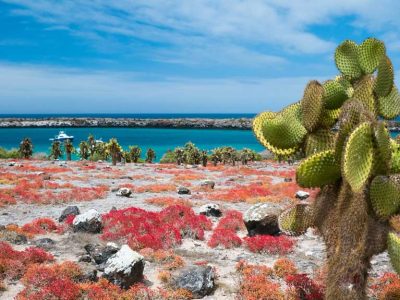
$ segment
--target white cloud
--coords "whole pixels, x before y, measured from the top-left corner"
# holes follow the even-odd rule
[[[251,78],[210,80],[206,79],[190,80],[182,78],[171,78],[155,81],[144,80],[141,74],[116,72],[90,72],[83,70],[30,65],[17,65],[0,63],[0,111],[4,113],[42,113],[51,112],[76,113],[80,112],[137,113],[162,112],[166,113],[187,112],[225,112],[250,113],[270,109],[277,110],[301,97],[305,83],[310,79],[305,77],[266,79],[255,79]]]

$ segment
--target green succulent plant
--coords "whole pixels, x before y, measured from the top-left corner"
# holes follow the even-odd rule
[[[327,260],[328,269],[326,295],[326,299],[365,299],[368,271],[371,257],[388,249],[393,268],[400,273],[400,239],[389,223],[389,218],[400,213],[400,145],[390,138],[386,120],[394,118],[400,114],[400,96],[394,82],[393,66],[387,55],[384,43],[374,38],[368,38],[361,45],[347,39],[337,47],[334,57],[336,65],[341,74],[335,78],[322,83],[312,81],[306,86],[303,97],[300,101],[287,107],[276,113],[264,112],[258,115],[253,122],[253,131],[259,142],[277,156],[302,154],[304,158],[300,163],[296,171],[297,183],[302,187],[321,188],[315,200],[310,206],[298,205],[283,213],[278,220],[281,230],[289,234],[301,234],[310,226],[317,227],[322,235],[327,247]]]
[[[33,151],[33,146],[32,142],[30,138],[24,138],[20,143],[19,151],[18,151],[20,156],[23,158],[28,159],[32,157]]]
[[[121,146],[119,144],[116,138],[111,138],[105,147],[108,153],[111,157],[112,163],[112,165],[116,165],[117,161],[119,161],[123,152],[123,150]]]

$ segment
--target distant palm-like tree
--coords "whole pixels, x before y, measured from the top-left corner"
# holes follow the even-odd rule
[[[122,148],[119,144],[117,140],[118,139],[113,138],[111,139],[110,139],[106,146],[107,152],[110,154],[112,162],[112,165],[116,165],[117,161],[120,160],[122,152],[123,152]]]
[[[19,151],[21,157],[27,159],[28,159],[32,156],[33,152],[33,145],[30,138],[25,138],[21,141]]]
[[[59,159],[62,155],[63,153],[61,147],[61,143],[58,141],[53,141],[51,148],[51,150],[50,157],[54,159]]]
[[[152,163],[154,159],[155,160],[156,159],[156,155],[154,150],[150,148],[147,151],[146,155],[146,159],[145,161],[149,163]]]
[[[137,163],[139,161],[141,154],[142,151],[140,147],[136,146],[129,146],[129,150],[130,158],[133,163]]]
[[[79,145],[79,154],[81,158],[81,159],[86,160],[89,158],[89,146],[87,142],[83,141],[81,141]]]
[[[67,139],[66,141],[65,139],[64,146],[66,154],[67,161],[70,161],[71,159],[71,154],[75,152],[75,149],[70,139]]]

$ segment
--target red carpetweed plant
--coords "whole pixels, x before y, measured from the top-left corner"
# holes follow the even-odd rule
[[[240,247],[242,243],[242,241],[233,230],[227,229],[215,229],[209,241],[208,240],[208,245],[209,247],[214,248],[220,246],[229,249],[229,248]]]
[[[224,214],[223,218],[221,218],[218,224],[216,229],[226,229],[236,231],[238,231],[245,228],[245,226],[243,220],[243,216],[241,212],[234,210],[229,210],[224,213]]]
[[[21,281],[25,284],[25,289],[18,294],[16,298],[18,300],[30,300],[53,299],[74,300],[79,298],[80,294],[80,288],[74,281],[76,273],[76,270],[80,270],[78,266],[72,266],[69,261],[67,266],[66,263],[58,265],[39,265],[35,264],[29,267]],[[69,272],[67,271],[73,267],[74,272]]]
[[[153,205],[165,207],[165,206],[178,205],[192,206],[192,204],[190,201],[190,200],[178,198],[176,197],[154,197],[152,198],[146,199],[145,202]]]
[[[239,274],[240,279],[239,294],[238,292],[239,299],[248,300],[284,300],[286,295],[280,290],[279,284],[273,282],[270,277],[273,273],[272,269],[265,266],[250,265],[241,260],[236,267]]]
[[[384,273],[382,276],[374,280],[374,281],[370,288],[371,295],[374,299],[385,300],[400,299],[400,278],[397,274],[391,273]]]
[[[166,208],[159,212],[151,212],[141,209],[133,207],[121,210],[115,210],[103,215],[103,221],[104,225],[102,238],[106,240],[125,240],[134,249],[150,248],[155,249],[169,249],[181,243],[182,237],[189,237],[199,239],[204,239],[204,230],[210,230],[212,226],[212,222],[202,215],[196,215],[190,207],[179,205],[174,205]]]
[[[29,266],[33,264],[38,264],[54,260],[53,256],[42,249],[34,247],[30,247],[23,251],[14,250],[10,244],[4,242],[0,242],[0,280],[8,278],[11,279],[17,279],[21,277]]]
[[[148,184],[150,185],[145,185],[136,187],[135,190],[136,193],[154,193],[169,192],[174,191],[176,190],[176,186],[171,184]]]
[[[256,235],[258,236],[246,237],[244,239],[246,247],[252,252],[264,253],[273,254],[278,254],[282,255],[291,252],[294,244],[293,240],[285,236]]]
[[[140,249],[140,253],[149,261],[161,264],[165,270],[174,270],[182,267],[186,264],[185,263],[182,257],[177,255],[171,250],[154,250],[150,248],[145,248],[141,250]]]
[[[212,193],[209,197],[215,200],[233,202],[241,202],[246,201],[246,199],[258,197],[264,197],[272,194],[271,190],[267,186],[260,184],[255,183],[247,185],[238,185],[232,188],[225,191],[221,191]]]
[[[324,300],[324,291],[323,287],[317,284],[305,274],[294,274],[286,276],[285,280],[289,288],[289,293],[294,294],[298,299],[313,300]]]
[[[277,260],[276,260],[273,267],[274,273],[277,276],[281,278],[284,278],[289,275],[296,274],[297,272],[297,270],[295,264],[290,260],[286,258],[281,258]]]
[[[49,218],[38,218],[29,223],[26,224],[21,227],[21,232],[30,235],[43,234],[56,231],[60,228],[59,227],[55,222],[55,221]]]

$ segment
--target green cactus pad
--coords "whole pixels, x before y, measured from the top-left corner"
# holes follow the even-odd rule
[[[392,64],[390,60],[387,56],[383,56],[378,66],[378,71],[374,89],[375,92],[378,97],[387,97],[391,91],[393,87],[394,83],[394,73]]]
[[[395,214],[399,210],[400,206],[400,187],[398,183],[393,176],[376,176],[372,181],[370,187],[370,200],[373,208],[376,214],[380,217],[386,219]]]
[[[320,83],[316,81],[312,81],[308,83],[305,89],[303,98],[301,102],[301,108],[303,124],[306,129],[311,133],[316,127],[320,119],[323,109],[324,104],[322,98],[324,94],[324,89]]]
[[[262,145],[268,149],[273,153],[277,155],[290,155],[294,154],[297,150],[297,148],[296,147],[288,149],[282,149],[275,147],[268,142],[265,138],[263,132],[263,125],[266,119],[273,119],[276,115],[276,113],[270,112],[263,112],[255,117],[253,121],[253,131],[257,139]]]
[[[366,75],[360,79],[357,83],[354,88],[353,98],[358,100],[359,101],[371,112],[375,114],[376,113],[374,95],[373,96],[374,78],[370,75]]]
[[[342,175],[349,184],[354,192],[359,192],[366,182],[371,172],[373,164],[373,154],[374,152],[372,140],[372,128],[370,123],[366,122],[358,126],[350,135],[344,149],[344,154],[342,160]]]
[[[362,44],[358,46],[358,57],[360,66],[364,73],[368,74],[373,73],[379,64],[381,59],[385,54],[386,50],[385,49],[384,43],[374,38],[367,38]]]
[[[297,204],[282,213],[278,218],[278,224],[281,231],[286,234],[296,236],[300,235],[306,232],[309,227],[313,226],[312,219],[312,210],[308,204]]]
[[[327,150],[313,155],[307,158],[301,162],[296,171],[296,179],[298,184],[303,187],[313,188],[314,187],[321,187],[328,184],[331,184],[338,180],[341,176],[340,165],[336,159],[335,155],[333,150]]]
[[[340,113],[341,109],[339,108],[340,109],[335,109],[331,110],[325,109],[323,110],[322,115],[320,119],[320,125],[325,128],[330,129],[337,123]]]
[[[324,82],[323,86],[324,90],[324,95],[323,99],[324,105],[326,109],[337,109],[341,107],[343,103],[348,97],[345,86],[340,83],[339,81],[335,80],[329,80],[325,82]]]
[[[375,127],[374,132],[375,142],[377,147],[379,160],[381,161],[384,167],[383,169],[389,171],[391,168],[392,153],[391,144],[390,134],[385,124],[386,123],[379,121]]]
[[[336,134],[331,131],[332,130],[326,129],[320,129],[316,131],[307,135],[305,142],[305,153],[307,157],[312,155],[326,150],[333,149],[335,142]]]
[[[373,122],[375,117],[365,108],[364,104],[357,100],[352,100],[346,102],[341,109],[341,112],[339,118],[339,129],[335,147],[335,151],[337,160],[341,161],[345,143],[349,135],[360,123],[368,121]]]
[[[335,80],[341,84],[346,92],[347,98],[351,98],[353,94],[354,90],[352,85],[351,83],[345,76],[341,75],[336,77]]]
[[[395,271],[399,274],[400,274],[400,239],[395,233],[391,232],[388,235],[387,243],[388,245],[388,251],[391,263]]]
[[[263,130],[263,134],[268,143],[277,148],[284,149],[291,149],[296,147],[301,144],[307,132],[303,126],[293,114],[285,113],[287,114],[278,114],[275,118],[271,119],[266,119],[264,122],[262,130]]]
[[[337,48],[335,52],[335,62],[337,67],[341,73],[351,78],[357,78],[361,76],[362,72],[358,59],[358,45],[352,41],[347,40],[340,44]]]
[[[387,97],[382,97],[378,98],[378,102],[377,100],[379,114],[386,119],[393,119],[399,115],[400,115],[400,95],[396,87],[394,85],[392,89],[392,90]]]

